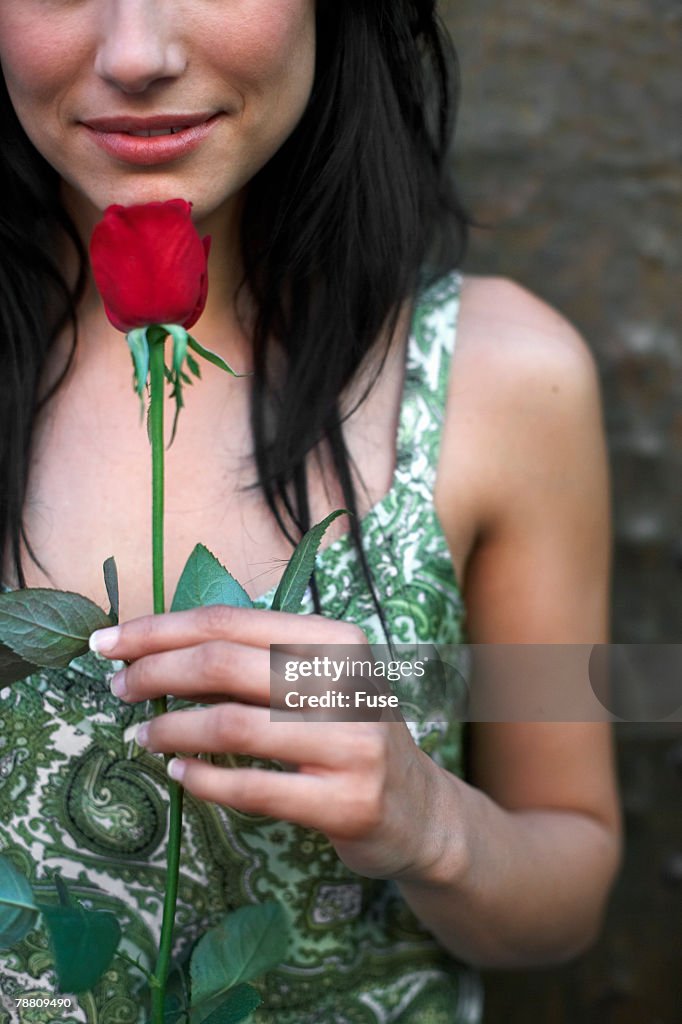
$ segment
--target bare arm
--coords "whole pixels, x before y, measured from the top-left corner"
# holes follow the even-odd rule
[[[465,589],[470,639],[478,643],[595,643],[607,640],[610,541],[608,485],[597,381],[593,362],[577,333],[552,311],[509,281],[474,282],[463,304],[460,332],[469,340],[455,361],[452,393],[439,480],[438,504],[447,535],[470,502],[475,502],[479,537],[466,566]],[[417,915],[456,956],[481,965],[502,967],[558,962],[578,953],[594,940],[619,858],[620,825],[608,728],[590,723],[486,723],[473,726],[472,786],[444,772],[433,773],[430,810],[435,826],[428,831],[432,862],[418,877],[398,880],[402,893]],[[472,452],[493,452],[477,474],[477,488],[462,496],[460,468]]]

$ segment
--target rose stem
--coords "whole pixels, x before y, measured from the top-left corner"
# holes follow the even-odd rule
[[[164,403],[165,369],[164,355],[165,333],[157,329],[149,329],[148,336],[150,351],[150,429],[152,453],[152,545],[154,614],[161,614],[165,612],[164,578]],[[178,887],[182,816],[183,789],[179,784],[169,779],[170,812],[167,857],[167,876],[159,950],[154,973],[156,983],[152,988],[152,1006],[153,1024],[163,1024],[166,985],[171,956],[173,930]],[[167,708],[166,699],[163,695],[153,701],[155,715],[164,714]],[[164,755],[165,764],[170,760],[170,755]]]

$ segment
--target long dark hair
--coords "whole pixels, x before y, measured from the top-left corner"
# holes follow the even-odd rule
[[[67,374],[76,346],[76,307],[85,288],[87,269],[85,249],[59,198],[59,177],[30,143],[17,120],[0,74],[0,557],[10,554],[20,587],[26,584],[20,555],[22,538],[31,557],[39,564],[24,530],[22,511],[26,491],[32,429],[36,413],[51,397]],[[72,348],[61,373],[48,392],[41,395],[39,390],[45,357],[56,337],[71,324]],[[67,282],[63,276],[57,244],[61,237],[75,247],[78,271],[75,281]]]
[[[458,94],[457,59],[429,0],[317,0],[317,65],[313,92],[303,118],[289,139],[250,183],[242,216],[243,290],[255,312],[252,328],[255,359],[252,426],[258,482],[280,527],[293,542],[310,524],[305,457],[319,441],[328,444],[347,508],[356,512],[355,490],[342,431],[341,396],[382,331],[389,338],[404,304],[428,277],[435,278],[459,263],[466,244],[467,220],[447,168]],[[70,321],[76,339],[76,309],[86,274],[83,247],[60,205],[57,176],[29,143],[13,112],[4,84],[0,82],[0,357],[0,550],[11,551],[19,586],[25,585],[20,549],[31,428],[39,403],[38,384],[47,349]],[[80,272],[76,285],[66,284],[51,250],[58,233],[66,233],[78,253]],[[285,379],[271,380],[272,345],[279,345],[286,354]],[[357,517],[351,516],[351,533],[373,595]]]

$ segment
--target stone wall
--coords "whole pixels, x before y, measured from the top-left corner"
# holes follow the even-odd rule
[[[504,0],[442,0],[441,9],[459,52],[463,86],[455,161],[463,195],[474,215],[492,227],[474,232],[465,270],[510,275],[558,307],[587,337],[601,368],[613,475],[616,552],[614,580],[614,639],[623,642],[682,642],[682,632],[682,264],[682,77],[678,60],[682,47],[682,5],[679,0]]]
[[[682,2],[671,0],[442,0],[441,10],[459,51],[463,90],[455,164],[464,197],[475,216],[492,227],[474,232],[465,270],[513,277],[560,309],[587,337],[601,369],[613,480],[615,539],[613,634],[618,642],[682,642],[682,127]],[[590,953],[566,967],[532,972],[485,972],[487,1024],[680,1024],[680,923],[682,919],[682,733],[678,727],[619,726],[616,731],[619,774],[626,827],[625,860],[600,941]]]

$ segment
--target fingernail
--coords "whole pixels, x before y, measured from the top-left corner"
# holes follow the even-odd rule
[[[123,734],[124,743],[135,742],[140,746],[146,746],[149,736],[149,726],[147,722],[133,724],[126,729]]]
[[[186,773],[186,766],[183,760],[178,758],[173,758],[168,762],[167,769],[167,773],[169,777],[176,781],[181,781]]]
[[[115,648],[118,642],[120,635],[120,628],[116,626],[98,630],[92,633],[89,639],[89,647],[91,651],[101,654],[107,654]]]
[[[125,670],[121,670],[113,676],[110,683],[111,693],[120,698],[124,698],[127,694],[127,688],[125,680]]]

